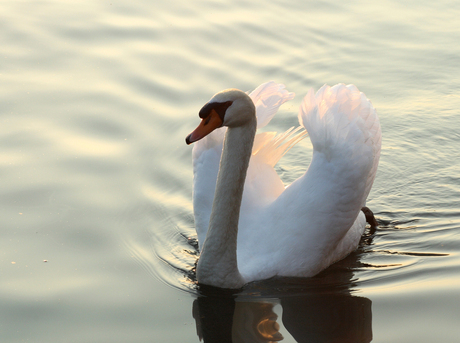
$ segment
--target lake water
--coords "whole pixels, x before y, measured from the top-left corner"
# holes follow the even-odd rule
[[[6,1],[0,2],[0,171],[1,175],[0,212],[0,342],[199,342],[199,334],[216,343],[233,334],[235,342],[270,342],[284,337],[283,342],[459,342],[460,310],[460,2],[456,1],[259,1],[174,0],[170,1]],[[371,99],[379,114],[383,133],[382,155],[377,177],[367,203],[381,223],[375,234],[368,233],[356,253],[311,280],[286,280],[252,285],[235,299],[216,295],[200,298],[189,278],[196,256],[191,198],[192,187],[191,149],[183,140],[197,124],[199,108],[217,91],[232,87],[249,90],[268,80],[281,82],[298,96],[282,107],[267,129],[278,132],[297,124],[297,112],[302,98],[312,86],[317,89],[324,84],[353,83]],[[289,152],[276,167],[287,184],[302,174],[309,162],[311,149],[308,138]]]

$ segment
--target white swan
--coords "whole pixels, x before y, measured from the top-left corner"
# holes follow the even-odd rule
[[[199,112],[202,122],[186,139],[187,144],[198,141],[193,150],[194,185],[193,198],[195,221],[201,253],[197,267],[197,279],[199,283],[224,288],[239,288],[250,281],[266,279],[275,276],[295,276],[310,277],[352,252],[357,246],[367,223],[362,210],[374,180],[380,155],[381,131],[378,117],[370,101],[353,85],[324,86],[315,94],[312,88],[303,100],[299,114],[299,121],[309,134],[313,147],[313,156],[307,172],[286,188],[273,168],[285,152],[305,134],[296,130],[277,136],[273,133],[262,133],[255,136],[256,128],[265,126],[284,102],[293,98],[294,94],[286,91],[284,85],[269,82],[260,86],[249,95],[236,89],[225,90],[216,94]]]

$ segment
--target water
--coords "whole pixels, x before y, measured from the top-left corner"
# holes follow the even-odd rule
[[[0,62],[0,166],[1,180],[0,211],[0,337],[2,342],[199,342],[197,332],[210,334],[234,332],[234,337],[256,342],[248,318],[253,317],[268,341],[281,338],[273,331],[275,319],[285,342],[369,341],[378,342],[457,342],[458,338],[460,215],[460,120],[460,55],[459,2],[439,1],[380,2],[232,1],[174,1],[154,3],[145,1],[6,1],[1,2]],[[191,199],[191,148],[185,145],[184,138],[196,126],[198,109],[217,91],[233,86],[247,91],[271,79],[282,82],[298,96],[283,107],[267,129],[281,131],[296,124],[298,105],[310,87],[317,89],[323,84],[354,83],[371,99],[380,116],[384,138],[379,171],[368,202],[381,224],[376,234],[366,236],[357,252],[311,281],[252,285],[234,302],[223,297],[198,298],[187,276],[195,261],[194,232]],[[287,184],[299,176],[309,163],[311,147],[306,139],[281,160],[278,169]],[[222,331],[210,330],[207,320],[194,320],[199,314],[224,321]]]

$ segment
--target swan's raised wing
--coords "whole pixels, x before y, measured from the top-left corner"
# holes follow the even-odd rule
[[[202,139],[194,143],[192,155],[194,176],[193,189],[193,203],[196,228],[200,245],[204,242],[209,223],[223,143],[226,128],[221,128],[214,131]],[[263,133],[256,135],[253,152],[248,171],[248,176],[245,186],[245,193],[243,197],[243,204],[256,204],[259,200],[267,199],[266,193],[278,195],[282,183],[271,165],[276,158],[270,155],[270,151],[277,151],[278,160],[282,156],[283,152],[287,150],[288,146],[282,145],[283,140],[274,138],[275,133]],[[255,105],[258,122],[258,128],[265,126],[273,117],[281,105],[294,97],[294,93],[287,92],[284,85],[271,81],[261,85],[249,94]],[[255,199],[255,202],[248,199]],[[272,185],[268,188],[264,186]]]
[[[259,129],[267,125],[276,113],[281,105],[287,101],[294,99],[295,93],[288,92],[283,84],[280,84],[270,81],[259,86],[249,94],[254,103],[256,108],[257,124],[257,128]]]
[[[239,259],[246,261],[240,272],[244,275],[258,272],[257,278],[264,278],[276,275],[312,276],[339,259],[344,257],[356,248],[365,225],[364,216],[360,215],[360,209],[364,204],[375,177],[380,153],[381,135],[379,120],[371,103],[355,86],[337,85],[333,87],[324,86],[315,94],[312,89],[304,98],[299,115],[300,124],[307,130],[313,145],[313,154],[311,163],[306,173],[285,189],[276,200],[266,208],[257,223],[257,227],[265,227],[270,234],[251,234],[254,230],[247,229],[246,241],[239,241]],[[265,267],[262,274],[256,267],[263,263]]]
[[[315,151],[323,154],[330,160],[336,155],[342,156],[343,163],[348,162],[350,166],[355,165],[354,171],[362,171],[365,185],[362,197],[361,206],[365,206],[365,201],[370,191],[376,175],[380,155],[382,138],[379,119],[373,106],[369,99],[353,85],[338,84],[332,87],[325,85],[315,94],[312,88],[303,100],[299,114],[299,122],[309,133]]]

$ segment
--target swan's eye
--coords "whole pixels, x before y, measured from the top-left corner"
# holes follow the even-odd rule
[[[203,119],[208,118],[206,120],[212,115],[212,111],[215,111],[221,119],[223,122],[225,114],[225,113],[228,108],[232,105],[232,101],[228,101],[224,102],[216,102],[208,103],[202,107],[202,108],[199,113],[199,117]],[[206,126],[207,122],[205,121],[204,123]]]

